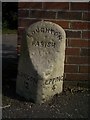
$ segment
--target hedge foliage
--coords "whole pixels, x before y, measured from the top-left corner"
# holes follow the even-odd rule
[[[2,25],[3,29],[13,29],[11,30],[16,29],[18,28],[18,20],[17,22],[18,16],[18,2],[3,2],[2,5]]]

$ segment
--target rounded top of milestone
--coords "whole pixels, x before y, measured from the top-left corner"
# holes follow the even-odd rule
[[[33,37],[37,35],[41,35],[39,36],[43,35],[41,36],[44,37],[44,35],[49,36],[57,37],[55,38],[59,40],[59,41],[63,39],[65,39],[65,32],[63,28],[57,24],[52,22],[44,21],[40,21],[35,23],[31,25],[30,25],[27,31],[27,36],[29,37]]]

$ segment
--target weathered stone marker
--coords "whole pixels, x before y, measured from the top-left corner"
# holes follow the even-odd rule
[[[31,25],[26,32],[25,39],[23,39],[21,46],[21,54],[19,62],[18,71],[17,81],[16,88],[16,92],[22,96],[23,96],[29,100],[32,100],[37,103],[41,103],[48,100],[53,96],[58,93],[61,93],[63,88],[63,78],[64,68],[65,50],[65,41],[66,37],[65,32],[60,26],[51,22],[41,21]]]

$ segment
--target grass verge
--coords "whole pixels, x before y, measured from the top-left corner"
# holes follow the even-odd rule
[[[17,34],[17,30],[15,29],[13,30],[5,28],[6,29],[2,29],[2,34]]]

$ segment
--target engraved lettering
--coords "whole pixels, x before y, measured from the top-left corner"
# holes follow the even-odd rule
[[[46,32],[50,33],[48,32],[50,31],[52,31],[48,28],[46,28]]]
[[[50,79],[49,82],[49,84],[52,83],[52,79]]]
[[[51,34],[55,33],[55,32],[52,28],[51,30]]]
[[[55,48],[56,44],[55,42],[51,42],[39,41],[32,41],[32,46],[36,46],[40,47],[38,46],[43,47],[51,47]]]
[[[44,46],[44,42],[42,40],[41,42],[41,46],[43,47]]]
[[[58,34],[58,32],[56,32],[53,34],[57,36]]]
[[[63,76],[58,76],[60,77],[53,78],[45,81],[45,85],[54,84],[56,83],[54,82],[61,81],[63,80]]]
[[[45,33],[44,32],[44,28],[41,28],[41,32]]]
[[[32,34],[35,34],[35,31],[33,31]]]
[[[48,80],[46,80],[45,83],[46,85],[50,84]]]
[[[39,32],[39,28],[38,29],[37,27],[36,32]]]
[[[32,35],[36,33],[42,32],[43,33],[50,33],[56,36],[57,36],[57,37],[60,41],[62,38],[61,34],[59,33],[61,32],[57,32],[56,30],[56,33],[53,29],[45,28],[39,28],[37,27],[34,32],[33,30],[32,33],[31,35]],[[29,34],[28,34],[26,35],[29,37],[31,36]]]
[[[61,35],[58,36],[59,40],[62,39]]]
[[[34,85],[38,84],[37,83],[37,79],[34,77],[28,75],[28,74],[20,72],[21,73],[18,73],[21,78],[25,79],[24,84],[25,88],[28,89],[29,89],[30,85],[29,87],[29,83],[33,84]]]
[[[48,42],[47,47],[50,47],[51,43],[52,42]]]
[[[55,45],[57,44],[53,43],[52,42],[52,45],[55,49]]]
[[[39,41],[36,41],[36,45],[34,46],[39,46]]]
[[[27,89],[29,89],[29,83],[26,81],[24,81],[25,87]]]

